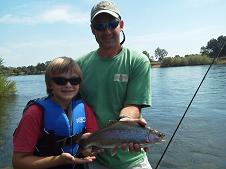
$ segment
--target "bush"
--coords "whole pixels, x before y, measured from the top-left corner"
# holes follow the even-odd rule
[[[15,94],[16,90],[16,83],[12,81],[10,81],[8,80],[6,74],[5,76],[5,72],[3,64],[3,60],[0,56],[0,98],[4,96],[7,96]]]
[[[174,57],[167,57],[163,59],[161,63],[161,67],[178,66],[186,66],[199,65],[203,65],[210,64],[212,61],[212,59],[206,56],[198,55],[188,55],[185,57],[178,57],[180,56]]]
[[[8,78],[3,75],[0,75],[0,97],[5,96],[7,96],[15,94],[16,90],[16,85],[14,81],[10,81],[6,79]]]

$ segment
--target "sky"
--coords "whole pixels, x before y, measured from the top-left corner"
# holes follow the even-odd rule
[[[14,67],[34,65],[48,61],[60,56],[68,56],[75,59],[89,52],[98,48],[95,38],[91,32],[90,25],[90,13],[92,6],[100,1],[97,0],[0,0],[0,56],[3,60],[3,65],[9,67]],[[200,53],[200,48],[207,45],[208,41],[213,38],[217,38],[222,35],[226,36],[226,0],[112,0],[119,8],[124,24],[124,31],[126,36],[126,40],[123,46],[142,52],[147,51],[152,57],[156,48],[164,49],[168,52],[168,56],[195,54]]]

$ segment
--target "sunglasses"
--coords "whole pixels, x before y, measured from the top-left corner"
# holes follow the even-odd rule
[[[118,25],[120,21],[117,19],[115,19],[109,22],[103,23],[97,23],[93,22],[92,24],[95,30],[96,29],[98,31],[102,31],[106,29],[111,29],[111,30],[115,29]]]
[[[72,85],[77,85],[81,83],[81,78],[79,77],[73,77],[66,79],[68,78],[60,77],[53,77],[52,80],[55,84],[62,86],[66,85],[68,82]]]

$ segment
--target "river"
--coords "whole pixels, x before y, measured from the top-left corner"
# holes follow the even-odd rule
[[[188,110],[186,115],[172,141],[160,164],[159,169],[204,169],[208,168],[215,169],[222,169],[226,168],[226,83],[226,65],[214,65],[210,70],[204,82]],[[209,66],[189,66],[185,67],[157,68],[152,68],[152,107],[143,109],[143,116],[147,121],[149,126],[158,130],[166,134],[166,142],[159,144],[151,145],[148,154],[149,160],[154,169],[159,160],[178,123],[183,115],[198,86],[207,70]],[[15,81],[17,86],[17,91],[16,96],[2,99],[0,101],[1,105],[0,110],[0,169],[11,168],[12,144],[12,134],[22,115],[22,111],[27,101],[33,98],[45,96],[45,90],[44,75],[30,75],[28,76],[13,76],[9,79]]]

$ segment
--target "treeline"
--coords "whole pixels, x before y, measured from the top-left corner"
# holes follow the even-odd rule
[[[5,74],[6,75],[30,75],[43,74],[45,71],[47,66],[50,61],[48,61],[44,63],[39,63],[35,66],[31,65],[26,67],[26,66],[19,67],[13,68],[15,67],[6,67],[2,66],[0,69],[1,69],[1,73]]]
[[[212,62],[212,58],[217,56],[219,58],[217,62],[217,63],[221,63],[225,64],[226,62],[226,58],[223,56],[226,56],[226,44],[223,48],[223,45],[226,41],[226,36],[221,35],[216,39],[212,39],[208,41],[206,46],[201,47],[200,52],[200,54],[193,54],[182,56],[176,55],[173,57],[165,57],[169,54],[168,53],[165,49],[162,49],[158,47],[154,52],[154,56],[150,56],[150,55],[147,51],[143,51],[144,54],[149,58],[152,65],[157,65],[162,67],[177,66],[183,66],[202,65],[209,64]],[[43,74],[49,62],[48,60],[47,62],[43,63],[39,63],[35,66],[31,65],[26,67],[27,66],[17,67],[7,67],[3,66],[1,61],[0,69],[0,73],[6,75],[28,75]]]
[[[226,44],[225,46],[226,40],[226,36],[221,35],[216,39],[212,39],[208,42],[206,46],[201,47],[200,52],[200,54],[192,54],[183,56],[176,55],[173,57],[165,57],[169,54],[168,53],[165,49],[162,49],[158,47],[155,51],[154,56],[150,56],[150,55],[147,51],[143,51],[143,54],[147,55],[147,56],[152,63],[153,66],[163,67],[178,66],[184,66],[203,65],[210,64],[213,60],[214,56],[218,58],[215,63],[218,64],[226,64]]]
[[[206,65],[211,63],[213,59],[205,55],[187,55],[184,57],[177,56],[173,57],[167,57],[162,60],[160,64],[161,64],[161,67],[179,66],[187,66],[202,65]]]

